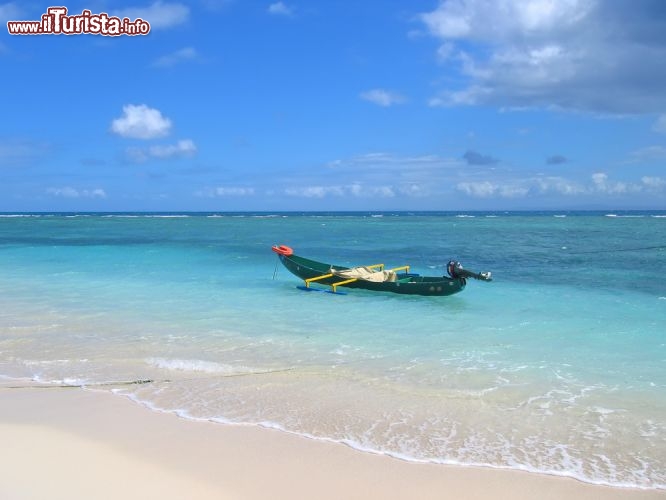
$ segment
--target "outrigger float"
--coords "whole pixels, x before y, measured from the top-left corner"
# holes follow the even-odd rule
[[[356,288],[375,291],[414,295],[439,296],[445,296],[457,293],[464,289],[468,278],[486,281],[492,281],[491,272],[475,273],[464,269],[460,263],[452,260],[447,265],[448,276],[429,277],[410,272],[410,266],[408,265],[386,269],[384,263],[349,268],[320,262],[295,255],[293,249],[285,245],[274,245],[271,250],[276,253],[283,265],[292,273],[304,281],[304,286],[297,287],[306,291],[326,291],[332,293],[344,293],[338,292],[337,287]],[[329,290],[310,287],[312,283],[330,286]]]

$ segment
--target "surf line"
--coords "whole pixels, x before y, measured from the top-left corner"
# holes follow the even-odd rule
[[[288,372],[295,370],[295,367],[281,369],[240,373],[224,375],[214,375],[206,377],[200,377],[181,379],[140,379],[125,381],[114,381],[93,383],[81,384],[43,384],[21,385],[6,386],[0,385],[0,389],[41,389],[64,388],[78,388],[83,389],[93,387],[116,386],[141,385],[155,383],[185,382],[218,378],[227,378],[249,376]]]

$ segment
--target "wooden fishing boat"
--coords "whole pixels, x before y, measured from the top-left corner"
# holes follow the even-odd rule
[[[386,269],[384,264],[375,264],[367,266],[347,267],[320,262],[295,255],[290,247],[283,245],[276,245],[271,248],[277,255],[282,264],[292,273],[304,281],[304,286],[297,287],[306,291],[322,290],[310,286],[316,284],[330,286],[329,292],[338,293],[337,287],[357,288],[374,291],[414,295],[439,296],[446,296],[460,292],[465,288],[467,279],[471,278],[486,281],[491,281],[491,272],[475,273],[464,269],[460,263],[455,261],[450,261],[447,266],[448,276],[442,276],[430,277],[410,272],[410,265]]]

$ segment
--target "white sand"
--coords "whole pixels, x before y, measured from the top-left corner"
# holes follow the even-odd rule
[[[5,389],[0,386],[0,500],[111,499],[115,500],[280,499],[545,499],[666,499],[666,491],[620,489],[590,485],[574,480],[513,471],[414,464],[386,457],[358,452],[342,445],[315,441],[271,430],[247,426],[232,426],[184,420],[172,415],[153,412],[119,396],[76,389]]]

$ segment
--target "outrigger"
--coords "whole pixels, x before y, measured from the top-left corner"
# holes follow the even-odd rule
[[[486,281],[492,281],[491,272],[475,273],[464,269],[460,263],[452,260],[447,265],[448,276],[429,277],[410,272],[411,266],[407,265],[386,269],[383,263],[349,268],[320,262],[295,255],[292,248],[285,245],[275,245],[271,248],[278,256],[283,265],[292,273],[304,281],[304,286],[297,287],[305,291],[320,290],[309,286],[314,283],[330,286],[331,290],[325,290],[334,293],[342,293],[337,291],[338,287],[358,288],[367,290],[416,295],[443,296],[455,294],[464,289],[468,278]]]

